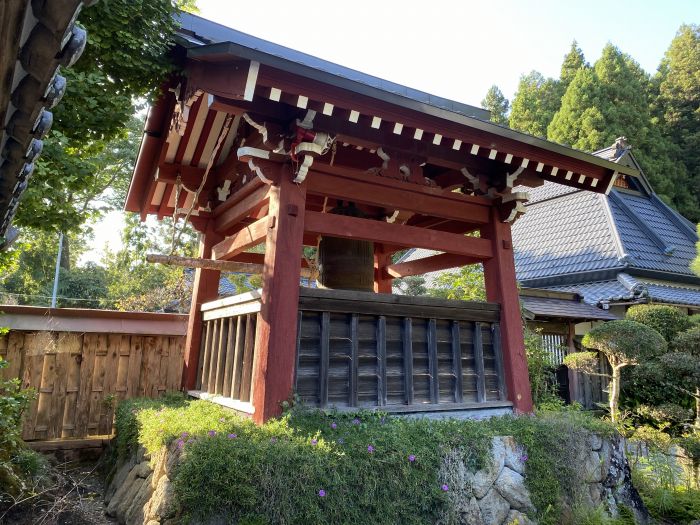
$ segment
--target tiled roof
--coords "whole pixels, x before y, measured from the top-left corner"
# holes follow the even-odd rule
[[[543,185],[533,188],[524,186],[517,186],[513,188],[513,192],[523,191],[528,193],[529,197],[528,202],[531,204],[556,197],[566,194],[583,191],[578,189],[547,181],[545,181]]]
[[[681,284],[670,281],[662,281],[637,278],[623,272],[617,275],[617,279],[612,280],[553,286],[546,288],[554,290],[579,293],[583,296],[586,303],[595,305],[604,302],[638,301],[643,302],[649,301],[670,304],[694,306],[700,306],[700,286],[688,284]]]
[[[613,320],[618,318],[616,316],[607,311],[583,302],[578,301],[543,297],[531,297],[521,295],[521,301],[525,309],[532,313],[537,317],[564,318],[583,320]]]
[[[619,199],[661,239],[668,247],[674,249],[668,254],[663,253],[662,249],[654,243],[613,199],[609,199],[611,209],[625,252],[631,256],[630,265],[632,267],[692,275],[689,266],[696,254],[695,245],[682,230],[677,222],[672,220],[658,208],[662,204],[643,195],[637,195],[621,191],[613,190]]]
[[[616,268],[623,266],[618,260],[620,256],[609,222],[603,196],[585,191],[565,192],[557,198],[528,205],[526,214],[513,224],[513,238],[515,254],[516,271],[519,281],[587,271]],[[547,184],[534,190],[548,191],[548,186],[558,186],[555,184]]]

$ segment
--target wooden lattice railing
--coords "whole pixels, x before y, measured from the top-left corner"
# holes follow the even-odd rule
[[[197,380],[197,391],[190,391],[191,395],[216,401],[241,411],[252,412],[253,367],[254,357],[255,332],[260,304],[260,296],[258,292],[251,292],[218,300],[202,305],[203,331]]]
[[[306,406],[343,409],[376,408],[392,412],[409,412],[508,407],[500,343],[500,312],[498,304],[457,301],[344,291],[301,288],[296,348],[295,393]],[[189,393],[252,414],[252,391],[254,387],[255,331],[261,303],[258,291],[203,304],[203,341],[200,356],[197,390]]]

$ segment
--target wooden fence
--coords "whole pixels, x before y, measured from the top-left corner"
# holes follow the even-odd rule
[[[19,377],[24,388],[32,388],[38,393],[24,417],[23,436],[24,440],[43,440],[57,438],[75,438],[111,434],[115,406],[121,400],[138,396],[156,397],[167,391],[180,390],[187,316],[171,314],[134,313],[68,309],[50,309],[12,306],[0,308],[6,315],[0,318],[0,324],[10,327],[10,332],[0,338],[0,355],[9,362],[9,367],[0,372],[3,378]]]

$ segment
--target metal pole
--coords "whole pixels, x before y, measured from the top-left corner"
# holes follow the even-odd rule
[[[54,280],[52,296],[51,301],[51,308],[56,308],[57,293],[58,287],[60,266],[62,251],[63,238],[63,234],[61,231],[59,238],[58,251],[55,269],[55,273]]]

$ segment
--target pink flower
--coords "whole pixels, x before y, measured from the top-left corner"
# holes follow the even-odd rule
[[[374,448],[372,445],[368,445],[367,450],[369,453],[373,453],[375,449]]]
[[[208,434],[211,438],[212,437],[216,435],[216,431],[214,430],[210,430],[209,432],[208,430]]]
[[[237,437],[238,436],[234,433],[229,433],[227,437],[230,439],[236,439]]]
[[[408,456],[409,463],[410,462],[414,462],[416,458],[416,456],[412,454]]]
[[[355,425],[359,425],[361,422],[359,418],[355,418],[354,420],[353,418],[352,424]]]
[[[311,440],[311,445],[315,446],[319,442],[315,438]]]
[[[181,434],[181,438],[184,439],[185,439],[189,436],[188,432],[182,432]]]
[[[337,424],[334,422],[333,421],[330,425],[330,428],[335,430],[337,428]]]
[[[325,497],[326,495],[326,494],[325,490],[321,489],[318,492],[319,497]]]
[[[449,491],[449,486],[447,484],[443,484],[441,487],[442,490],[446,492]]]
[[[183,439],[178,439],[176,443],[177,443],[177,447],[178,449],[182,449],[184,447],[185,443]]]

